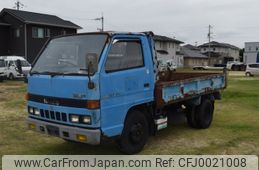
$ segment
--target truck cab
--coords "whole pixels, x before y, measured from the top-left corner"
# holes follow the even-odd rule
[[[165,85],[159,85],[159,92],[156,91],[158,77],[155,51],[153,43],[152,33],[118,33],[104,32],[102,33],[93,33],[79,34],[51,39],[44,48],[35,62],[31,71],[28,77],[28,93],[27,95],[29,116],[27,121],[30,129],[46,134],[56,136],[64,139],[68,141],[75,141],[95,145],[99,145],[103,137],[115,139],[118,143],[120,150],[125,153],[130,154],[139,152],[144,146],[149,135],[167,126],[167,118],[164,112],[163,105],[167,105],[171,104],[171,97],[163,96],[163,90],[169,90],[169,94],[175,96],[171,94],[170,88],[164,89]],[[180,102],[186,101],[184,97],[179,96]],[[210,126],[211,120],[208,120],[206,127]],[[199,94],[196,94],[195,100],[199,100]],[[221,83],[221,77],[217,84]],[[215,88],[221,88],[221,86],[215,86]]]

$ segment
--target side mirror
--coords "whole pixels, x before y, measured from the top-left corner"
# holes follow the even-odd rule
[[[95,53],[90,53],[86,54],[86,68],[89,81],[88,83],[88,87],[89,89],[93,89],[95,88],[95,84],[94,83],[91,79],[91,75],[94,75],[98,70],[98,61],[97,54]]]
[[[98,70],[98,61],[97,54],[95,53],[90,53],[86,54],[86,65],[88,72],[89,75],[94,75]]]

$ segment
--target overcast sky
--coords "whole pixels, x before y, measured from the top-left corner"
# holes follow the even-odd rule
[[[213,40],[223,42],[230,43],[239,47],[244,47],[244,42],[251,41],[259,41],[259,0],[91,0],[20,0],[24,5],[23,10],[56,15],[64,19],[69,20],[79,25],[84,28],[80,32],[96,31],[97,27],[101,27],[101,23],[90,19],[100,17],[103,11],[105,22],[105,30],[126,31],[147,31],[151,30],[157,34],[173,37],[186,43],[195,44],[197,41],[199,45],[207,41],[208,26],[210,23],[213,27]],[[13,8],[16,0],[0,0],[0,8]]]

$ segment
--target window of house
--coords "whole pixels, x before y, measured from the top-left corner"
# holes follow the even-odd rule
[[[44,38],[44,29],[43,28],[33,27],[32,30],[32,37],[35,38]]]
[[[45,31],[45,37],[50,37],[50,29],[46,28]]]
[[[258,51],[258,47],[256,47],[256,51]]]
[[[217,48],[213,48],[213,51],[217,50],[215,49]]]
[[[202,50],[206,51],[206,48],[205,48]]]
[[[20,29],[18,28],[14,30],[14,36],[17,38],[21,37],[20,36]]]
[[[134,68],[141,67],[145,66],[144,65],[143,55],[142,51],[141,42],[139,41],[119,41],[112,45],[111,49],[108,56],[105,67],[106,72],[112,72],[117,71]]]

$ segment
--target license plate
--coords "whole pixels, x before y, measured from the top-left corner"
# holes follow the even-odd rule
[[[56,136],[59,137],[60,136],[59,132],[59,128],[55,126],[48,125],[46,126],[48,134],[52,136]]]

